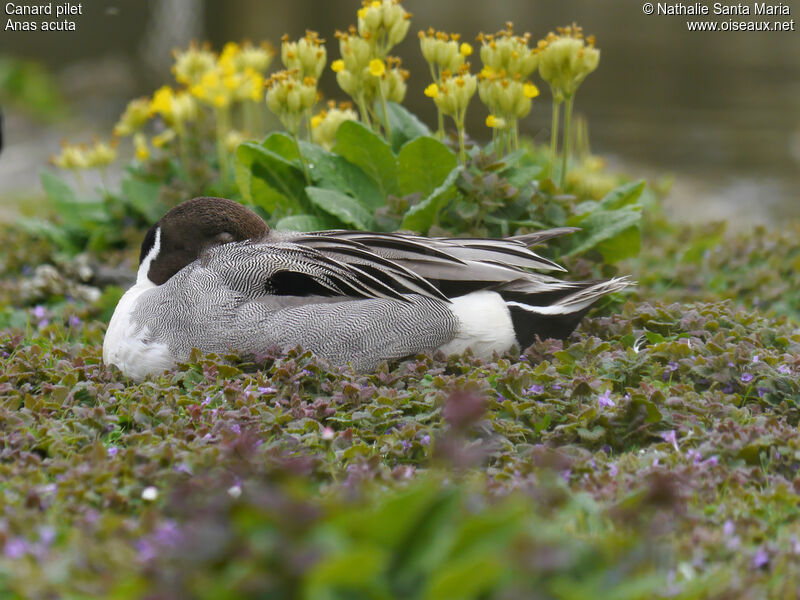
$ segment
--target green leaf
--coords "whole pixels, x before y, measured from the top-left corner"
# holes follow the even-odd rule
[[[420,193],[425,197],[441,184],[452,170],[459,164],[455,154],[441,142],[431,137],[418,137],[402,146],[398,155],[398,185],[400,194],[405,195]]]
[[[456,192],[455,182],[463,168],[459,165],[453,169],[440,186],[435,189],[423,200],[409,209],[403,217],[402,228],[424,233],[437,221],[440,211]]]
[[[305,188],[308,197],[313,205],[336,217],[344,223],[362,230],[369,230],[374,229],[375,223],[373,215],[354,199],[338,191],[310,186]]]
[[[399,104],[392,102],[387,102],[387,112],[391,134],[391,142],[392,150],[396,152],[405,144],[409,141],[422,136],[431,136],[432,134],[428,127],[418,119],[415,115]],[[382,117],[383,113],[381,108],[378,113]]]
[[[573,235],[571,247],[566,256],[581,254],[621,235],[615,244],[606,244],[604,258],[610,262],[637,253],[639,248],[639,224],[641,219],[640,208],[637,204],[613,211],[599,210],[589,214],[580,224],[582,230]],[[634,232],[626,231],[633,228]]]
[[[301,150],[308,164],[312,181],[316,186],[336,190],[354,198],[371,212],[384,205],[384,199],[381,191],[376,182],[360,168],[339,155],[329,152],[317,145],[301,141]]]
[[[42,170],[40,175],[42,184],[48,198],[65,225],[80,228],[87,223],[104,223],[109,219],[103,199],[98,198],[84,199],[78,197],[65,181],[49,171]]]
[[[623,207],[634,204],[639,200],[645,188],[645,180],[641,180],[621,185],[610,192],[602,199],[598,202],[598,209],[605,210],[615,210]]]
[[[159,194],[161,186],[159,182],[143,180],[137,177],[128,177],[123,180],[121,185],[122,191],[131,207],[149,222],[154,223],[159,220],[168,209],[166,205],[159,200]]]
[[[424,598],[432,600],[467,600],[481,596],[492,590],[503,575],[506,569],[494,555],[474,555],[466,559],[451,562],[446,565],[432,577],[426,591]]]
[[[518,188],[520,188],[536,180],[542,171],[543,166],[533,164],[513,167],[503,170],[501,174],[510,184]]]
[[[294,140],[288,134],[281,132],[273,132],[260,144],[263,148],[278,155],[287,160],[292,161],[299,160],[299,156],[297,150]]]
[[[287,216],[281,219],[274,225],[274,230],[285,231],[298,231],[302,232],[313,231],[319,231],[337,227],[338,223],[333,218],[304,214]]]
[[[388,557],[385,551],[378,547],[362,545],[324,558],[318,562],[314,566],[306,576],[309,594],[305,597],[313,598],[318,596],[312,590],[319,592],[320,588],[339,587],[362,589],[381,574],[388,561]]]
[[[353,164],[359,167],[378,184],[384,199],[389,195],[397,193],[397,161],[389,145],[380,137],[361,123],[354,121],[346,121],[338,128],[334,151]]]
[[[237,148],[236,159],[236,179],[243,197],[249,202],[261,207],[271,214],[277,211],[292,212],[308,205],[304,190],[306,183],[301,169],[294,163],[256,143],[248,142],[242,144]]]
[[[597,250],[602,254],[605,261],[612,264],[628,258],[637,256],[641,249],[641,232],[637,221],[637,224],[629,227],[613,237],[597,244]]]

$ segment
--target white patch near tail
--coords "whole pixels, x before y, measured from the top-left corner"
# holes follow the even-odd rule
[[[470,348],[475,356],[485,360],[491,358],[494,352],[502,353],[508,350],[516,343],[516,339],[510,312],[504,300],[498,293],[489,291],[479,291],[451,299],[449,307],[462,324],[455,338],[439,348],[447,354],[460,354]]]
[[[513,306],[542,315],[565,315],[578,312],[588,307],[605,294],[620,291],[633,284],[626,276],[605,281],[571,294],[548,306],[535,306],[513,301],[508,301],[507,306]]]

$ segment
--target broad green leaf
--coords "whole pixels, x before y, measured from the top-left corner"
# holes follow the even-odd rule
[[[393,102],[387,102],[387,112],[391,134],[391,142],[392,150],[396,152],[406,143],[418,137],[425,136],[432,136],[431,132],[426,125],[419,120],[416,116],[401,105]],[[378,114],[383,117],[382,107],[378,109]]]
[[[373,546],[361,545],[324,558],[315,564],[305,576],[309,592],[316,591],[330,587],[341,587],[361,589],[369,584],[372,580],[380,575],[388,561],[388,556],[382,548]],[[313,594],[308,594],[310,598],[317,597]]]
[[[518,188],[522,187],[536,180],[542,171],[542,165],[524,165],[522,166],[517,166],[505,169],[501,173],[504,178],[512,185]]]
[[[141,215],[150,222],[154,223],[159,220],[168,209],[166,205],[159,200],[159,193],[161,186],[159,182],[143,180],[137,177],[133,177],[129,176],[123,180],[121,185],[123,193],[132,207]]]
[[[305,188],[306,194],[313,205],[336,217],[344,223],[362,230],[370,230],[375,228],[375,222],[372,214],[354,199],[338,191],[310,186]]]
[[[103,200],[99,198],[84,199],[78,197],[65,181],[49,171],[42,170],[40,175],[44,190],[54,209],[61,218],[64,224],[79,228],[90,222],[99,223],[107,221],[109,217]]]
[[[380,137],[361,123],[354,121],[346,121],[338,128],[334,151],[350,162],[359,167],[377,183],[384,199],[389,195],[397,193],[397,160],[389,145]]]
[[[304,189],[306,184],[302,170],[292,162],[256,143],[249,142],[241,144],[237,149],[236,158],[236,179],[243,197],[250,203],[258,205],[271,214],[277,211],[293,212],[307,205]]]
[[[428,585],[424,598],[431,600],[467,600],[480,597],[492,590],[507,570],[495,555],[487,553],[486,555],[475,555],[465,559],[451,562],[444,565],[433,576]]]
[[[626,232],[625,236],[619,241],[621,245],[606,245],[607,257],[604,253],[604,258],[610,261],[620,256],[629,256],[638,252],[638,229],[641,218],[640,206],[634,205],[613,211],[599,210],[588,215],[580,224],[582,231],[573,234],[571,248],[566,256],[576,255],[585,252]],[[635,235],[627,232],[630,227],[636,230]]]
[[[314,215],[301,214],[299,215],[293,215],[280,219],[274,226],[274,230],[285,231],[298,231],[302,232],[319,231],[337,227],[338,223],[335,219],[327,217],[322,217]]]
[[[613,210],[621,208],[628,205],[635,204],[641,196],[645,188],[645,180],[640,180],[621,185],[610,192],[602,199],[599,201],[598,208],[604,210]]]
[[[597,244],[597,249],[602,255],[605,262],[612,264],[628,258],[637,256],[641,249],[641,231],[638,223],[629,227],[613,237]]]
[[[261,144],[262,147],[278,155],[287,160],[294,161],[299,159],[297,148],[293,139],[288,134],[281,132],[272,132]]]
[[[440,185],[452,170],[459,164],[455,154],[441,142],[431,137],[418,137],[407,143],[401,148],[397,158],[398,164],[398,185],[400,194],[405,195],[416,193],[421,193],[423,197],[427,196]]]
[[[310,175],[313,183],[318,187],[334,189],[354,198],[368,210],[373,211],[384,205],[384,199],[380,189],[375,181],[360,168],[339,155],[329,152],[317,145],[301,141],[301,149],[308,164]]]
[[[453,169],[440,186],[435,189],[423,200],[409,209],[404,216],[402,223],[402,228],[424,233],[437,221],[440,211],[455,193],[455,182],[462,170],[461,165]]]
[[[19,226],[22,230],[36,236],[40,236],[48,240],[60,249],[71,254],[79,252],[83,249],[70,234],[69,231],[48,220],[23,217],[18,217],[15,221],[15,225]]]

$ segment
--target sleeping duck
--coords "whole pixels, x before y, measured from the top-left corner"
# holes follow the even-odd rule
[[[207,352],[254,355],[273,347],[304,347],[335,365],[349,364],[358,371],[371,371],[382,362],[436,349],[451,355],[469,350],[484,360],[517,345],[525,349],[536,337],[568,337],[596,299],[630,285],[626,278],[587,282],[567,282],[535,271],[565,271],[562,267],[528,249],[532,246],[576,230],[572,228],[558,228],[504,239],[432,238],[403,234],[337,230],[308,233],[272,232],[260,216],[237,202],[206,197],[189,200],[168,211],[147,233],[142,244],[136,283],[121,297],[109,324],[103,346],[103,360],[137,381],[172,368],[180,361],[186,361],[194,347]]]

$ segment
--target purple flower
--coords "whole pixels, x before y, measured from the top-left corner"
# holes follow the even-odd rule
[[[760,569],[768,564],[770,559],[769,555],[763,547],[759,547],[752,559],[751,562],[752,567],[756,569]]]
[[[768,388],[767,388],[760,386],[757,389],[757,393],[759,398],[763,398],[765,394],[769,391]]]
[[[618,473],[618,469],[616,465],[612,462],[609,466],[609,473],[612,477],[616,477]]]
[[[598,396],[598,405],[606,407],[614,407],[615,403],[610,396],[611,392],[608,388],[602,395]]]
[[[751,382],[754,378],[752,374],[746,372],[741,375],[741,380],[743,383],[747,383]]]
[[[679,451],[676,434],[676,430],[671,430],[667,432],[662,432],[659,434],[664,440],[672,445],[676,451]]]
[[[46,315],[46,311],[47,312],[45,307],[41,305],[37,305],[32,311],[33,316],[37,319],[41,320],[42,318],[43,320]]]
[[[38,329],[42,329],[46,327],[51,323],[48,319],[41,319],[37,325]]]
[[[528,388],[527,393],[530,394],[538,395],[543,393],[544,391],[544,386],[537,384],[533,384]]]
[[[258,392],[263,395],[266,394],[273,394],[277,393],[277,391],[274,387],[266,386],[262,386],[258,387]]]
[[[667,366],[668,371],[673,372],[677,370],[678,366],[677,362],[673,361],[670,361]]]
[[[167,520],[158,526],[152,537],[157,544],[163,547],[169,547],[177,545],[180,541],[182,537],[181,531],[176,523],[171,520]]]
[[[239,435],[241,434],[241,428],[239,424],[233,424],[231,427],[231,432],[232,430],[234,434]]]
[[[150,541],[145,539],[140,539],[142,540],[137,541],[135,545],[137,550],[139,554],[139,560],[142,562],[148,562],[154,559],[156,554],[153,544]]]
[[[755,355],[752,360],[753,363],[758,363],[760,359],[759,355]]]
[[[116,456],[119,450],[119,448],[114,446],[111,446],[107,448],[107,455],[110,457]]]
[[[723,526],[723,535],[726,537],[730,537],[734,535],[735,531],[735,526],[732,520],[728,518]]]
[[[786,365],[782,364],[777,367],[777,371],[782,374],[791,374],[791,369]]]
[[[76,327],[80,326],[81,322],[80,318],[74,315],[73,315],[69,317],[68,323],[70,327]]]
[[[423,435],[420,441],[420,443],[424,446],[428,446],[430,443],[431,439],[430,435],[425,434],[427,435]]]
[[[402,440],[401,444],[402,444],[404,450],[408,450],[411,446],[413,444],[407,440]]]
[[[560,384],[556,383],[552,385],[552,389],[555,390],[561,390],[562,388],[562,386]]]
[[[7,558],[12,559],[18,559],[25,555],[29,549],[28,544],[21,538],[12,538],[6,541],[4,548],[4,553]]]

